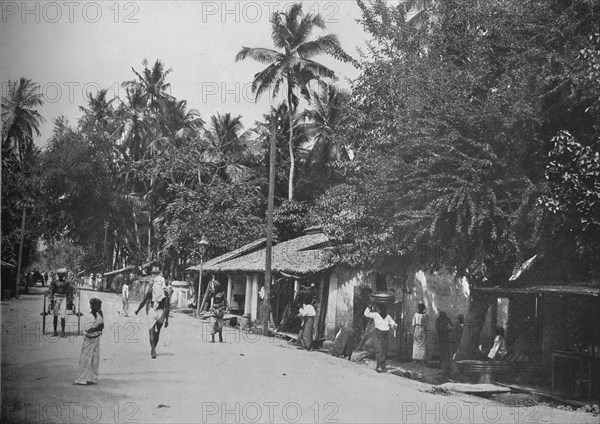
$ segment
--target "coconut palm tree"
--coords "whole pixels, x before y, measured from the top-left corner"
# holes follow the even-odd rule
[[[288,108],[286,103],[282,101],[279,105],[271,106],[269,113],[263,115],[262,121],[256,121],[253,130],[257,135],[257,139],[262,166],[269,168],[269,156],[271,132],[271,122],[280,122],[276,134],[276,157],[281,158],[282,166],[276,169],[276,180],[277,184],[275,190],[277,198],[283,198],[287,197],[287,184],[283,185],[278,182],[286,180],[291,162],[289,159],[289,146],[290,124]],[[303,165],[308,157],[309,151],[306,147],[310,144],[310,137],[302,116],[296,115],[293,119],[293,153],[299,169],[303,169]]]
[[[172,86],[166,80],[167,76],[172,72],[172,68],[166,69],[161,61],[157,59],[152,68],[148,68],[148,62],[145,58],[142,63],[144,69],[140,75],[133,67],[132,70],[138,79],[123,82],[123,86],[131,88],[137,86],[141,86],[143,90],[147,103],[148,107],[156,111],[163,100],[169,99],[173,100],[175,98],[166,91]]]
[[[181,146],[181,143],[190,138],[200,136],[204,127],[205,123],[196,109],[187,109],[187,100],[167,99],[162,101],[159,106],[159,111],[156,117],[156,125],[158,125],[157,137],[148,144],[145,151],[145,157],[151,157],[160,154],[169,154],[169,149]]]
[[[328,164],[341,160],[349,160],[348,150],[340,135],[341,127],[349,120],[348,109],[348,104],[351,95],[349,91],[341,89],[334,85],[322,85],[319,91],[312,93],[312,109],[304,111],[301,116],[307,121],[303,125],[314,139],[314,143],[306,162],[308,172],[312,174],[320,174],[320,177],[327,176]]]
[[[251,167],[256,161],[258,153],[258,143],[251,138],[252,132],[249,130],[245,130],[241,121],[242,115],[234,117],[229,113],[221,114],[217,113],[216,115],[212,115],[210,119],[209,129],[206,135],[211,146],[205,152],[204,156],[207,162],[211,162],[217,166],[217,172],[222,171],[223,176],[227,179],[233,182],[238,182],[244,179]]]
[[[334,71],[310,58],[322,53],[334,55],[336,51],[341,50],[337,36],[333,34],[328,34],[309,41],[310,36],[314,28],[327,29],[323,19],[319,14],[303,13],[301,2],[293,5],[285,12],[274,12],[270,18],[273,43],[281,51],[265,48],[257,48],[243,47],[236,56],[236,61],[241,61],[249,58],[269,66],[254,76],[252,90],[257,99],[265,92],[271,89],[273,93],[273,97],[277,95],[282,84],[286,83],[287,89],[286,93],[287,103],[290,111],[289,116],[290,127],[288,145],[290,157],[290,167],[288,183],[288,199],[293,200],[295,163],[293,139],[293,133],[294,115],[300,98],[294,92],[300,88],[300,93],[306,97],[308,93],[307,85],[312,80],[322,78],[335,78]]]
[[[35,108],[43,106],[43,98],[38,85],[29,79],[22,77],[17,81],[9,81],[8,86],[7,95],[2,98],[1,110],[2,124],[2,148],[3,156],[8,155],[16,157],[21,165],[23,162],[23,158],[34,146],[33,142],[34,136],[40,136],[40,126],[44,119]]]
[[[101,89],[95,96],[91,93],[87,93],[87,108],[80,105],[79,110],[84,114],[79,123],[81,127],[84,131],[88,129],[95,132],[102,131],[107,128],[112,121],[114,112],[112,104],[115,99],[107,99],[108,89]]]

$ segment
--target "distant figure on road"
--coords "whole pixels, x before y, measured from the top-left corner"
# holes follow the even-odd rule
[[[299,340],[302,346],[309,351],[313,351],[313,339],[314,323],[316,312],[314,308],[310,302],[305,298],[303,301],[303,305],[300,309],[298,315],[303,321],[299,336]]]
[[[223,292],[218,292],[214,297],[214,301],[213,305],[211,309],[216,319],[213,327],[212,338],[212,343],[216,342],[215,341],[215,334],[218,333],[219,335],[219,342],[223,342],[222,334],[224,323],[224,316],[228,309],[228,305]]]
[[[363,315],[374,320],[375,329],[376,357],[377,364],[376,369],[377,372],[384,372],[386,368],[386,358],[389,345],[389,330],[397,328],[397,325],[390,315],[386,314],[384,319],[381,314],[382,312],[381,307],[377,305],[366,307],[366,309]]]
[[[97,384],[99,366],[100,340],[104,326],[103,314],[101,309],[102,305],[102,301],[98,298],[92,298],[89,302],[92,314],[95,320],[92,326],[85,330],[82,348],[80,356],[78,371],[78,376],[74,384],[82,385],[93,384]]]
[[[128,281],[123,282],[122,293],[123,312],[123,316],[128,317],[129,303],[129,288]]]
[[[149,332],[149,338],[151,349],[151,358],[156,359],[156,347],[158,343],[161,329],[164,324],[167,329],[170,304],[170,297],[172,289],[166,285],[165,280],[160,274],[158,267],[153,267],[152,271],[153,277],[152,285],[145,295],[143,301],[135,312],[136,316],[145,304],[146,305],[147,319],[147,324]]]
[[[417,305],[418,311],[414,314],[412,322],[413,328],[413,360],[419,363],[421,363],[427,360],[427,341],[426,339],[427,329],[429,322],[429,316],[425,313],[426,307],[422,302]]]

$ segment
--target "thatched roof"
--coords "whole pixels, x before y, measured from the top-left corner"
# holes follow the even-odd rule
[[[272,271],[299,275],[319,272],[336,265],[332,260],[333,256],[330,251],[328,238],[323,233],[315,231],[300,237],[274,245],[272,252]],[[229,273],[242,272],[247,273],[264,272],[265,266],[266,251],[265,240],[261,239],[237,250],[245,250],[245,254],[234,251],[209,261],[202,267],[205,272],[216,272]],[[250,248],[254,244],[254,249]],[[198,269],[200,267],[192,267]]]
[[[257,250],[266,245],[266,240],[267,239],[263,238],[244,245],[239,248],[232,251],[211,259],[203,264],[203,270],[207,270],[206,266],[211,267],[217,264],[240,256],[247,253]],[[200,271],[200,265],[198,265],[187,268],[186,271]]]

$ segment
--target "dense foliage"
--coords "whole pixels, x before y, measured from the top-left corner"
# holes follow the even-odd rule
[[[275,49],[242,48],[237,59],[252,58],[268,66],[254,77],[256,93],[286,87],[286,101],[271,109],[250,128],[243,128],[241,117],[225,113],[203,118],[183,100],[170,95],[169,69],[159,60],[133,71],[133,79],[124,82],[124,98],[109,98],[107,89],[89,96],[74,126],[58,117],[53,134],[42,152],[32,144],[42,118],[35,109],[42,103],[31,81],[24,78],[12,83],[2,103],[2,259],[16,263],[22,213],[26,209],[25,266],[32,260],[36,239],[45,240],[45,245],[81,255],[77,266],[85,270],[97,265],[107,270],[157,259],[174,278],[199,259],[197,242],[203,235],[210,241],[207,257],[213,257],[264,236],[271,122],[278,122],[274,221],[280,241],[297,236],[308,226],[322,224],[345,263],[391,271],[409,262],[435,268],[446,264],[476,284],[505,281],[515,264],[536,254],[552,259],[548,272],[565,279],[598,275],[599,206],[600,64],[600,3],[584,0],[428,1],[389,3],[383,0],[359,1],[363,27],[372,39],[360,63],[346,55],[332,34],[308,40],[313,28],[323,29],[322,19],[295,6],[271,17]],[[335,74],[312,59],[321,52],[360,65],[361,72],[350,93],[327,84]],[[311,102],[300,112],[300,95]]]
[[[574,239],[560,229],[555,231],[556,220],[539,200],[547,191],[545,172],[553,137],[561,130],[571,130],[589,146],[589,155],[597,155],[598,115],[590,112],[598,105],[599,80],[586,78],[587,94],[579,81],[586,67],[577,59],[597,25],[600,14],[598,2],[578,1],[435,2],[437,8],[429,10],[429,18],[416,23],[408,18],[404,2],[395,7],[379,0],[369,4],[358,1],[363,13],[363,25],[373,39],[363,62],[363,73],[355,83],[352,101],[352,120],[345,128],[346,139],[351,141],[354,159],[343,164],[349,180],[323,196],[318,213],[333,238],[346,244],[340,253],[351,263],[381,267],[392,266],[410,257],[429,267],[444,264],[470,276],[472,282],[506,281],[516,263],[533,255],[550,250],[552,237],[561,236],[568,246]],[[573,215],[582,215],[576,201],[564,207]],[[598,257],[586,255],[582,258],[589,264]],[[598,188],[589,187],[594,197]]]

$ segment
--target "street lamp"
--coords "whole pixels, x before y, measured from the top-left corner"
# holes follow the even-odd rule
[[[198,287],[197,300],[197,316],[201,315],[200,314],[201,301],[200,299],[201,291],[201,287],[203,271],[203,256],[209,243],[206,239],[205,239],[203,235],[201,241],[199,242],[200,264],[200,271]]]

